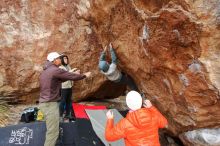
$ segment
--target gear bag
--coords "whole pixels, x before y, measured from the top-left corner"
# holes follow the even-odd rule
[[[39,109],[36,107],[31,107],[24,109],[21,115],[21,117],[20,121],[23,122],[27,123],[31,122],[36,121],[38,112]]]

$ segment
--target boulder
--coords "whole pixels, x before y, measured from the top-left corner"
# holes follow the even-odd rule
[[[84,100],[94,98],[113,98],[125,92],[125,88],[109,83],[105,77],[99,71],[97,65],[100,52],[102,48],[112,42],[119,59],[119,69],[132,76],[139,88],[167,118],[169,121],[169,132],[175,135],[199,128],[210,127],[219,127],[220,123],[220,103],[219,99],[220,79],[219,73],[220,69],[219,45],[220,19],[220,2],[217,0],[208,1],[198,0],[151,0],[147,1],[143,0],[133,0],[129,1],[125,0],[77,0],[73,1],[67,0],[58,0],[54,1],[48,0],[2,0],[0,3],[0,53],[1,57],[0,64],[0,95],[6,100],[22,99],[23,102],[32,102],[37,100],[39,96],[39,76],[48,53],[52,51],[68,54],[71,66],[79,68],[82,72],[91,71],[93,74],[92,78],[76,82],[74,86],[74,92],[75,100]]]

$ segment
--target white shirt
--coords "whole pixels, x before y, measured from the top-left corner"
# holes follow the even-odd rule
[[[70,80],[63,82],[62,85],[62,89],[66,89],[74,87],[73,86],[73,84],[74,82]],[[62,65],[58,68],[64,69],[62,70],[70,71],[71,69],[69,65],[66,66],[66,67]]]

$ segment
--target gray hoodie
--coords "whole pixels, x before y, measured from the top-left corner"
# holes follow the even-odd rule
[[[51,62],[47,61],[44,66],[43,70],[40,76],[40,97],[39,102],[41,103],[46,102],[50,102],[59,101],[60,99],[60,93],[61,83],[66,81],[69,80],[75,81],[83,79],[87,76],[80,74],[69,73],[69,72],[59,68],[59,67],[55,65]]]
[[[110,65],[108,70],[105,72],[103,72],[103,69],[99,68],[101,69],[101,73],[105,75],[110,81],[118,82],[120,81],[122,77],[122,73],[118,70],[117,65],[117,58],[115,52],[113,48],[110,48],[111,57],[112,61]],[[106,54],[104,50],[101,54],[99,61],[101,62],[102,61],[106,61]]]

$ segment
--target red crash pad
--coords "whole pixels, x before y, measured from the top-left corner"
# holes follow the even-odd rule
[[[72,104],[75,114],[76,118],[84,118],[89,119],[89,118],[86,113],[85,109],[96,110],[101,110],[106,109],[106,106],[91,106],[75,103]]]

